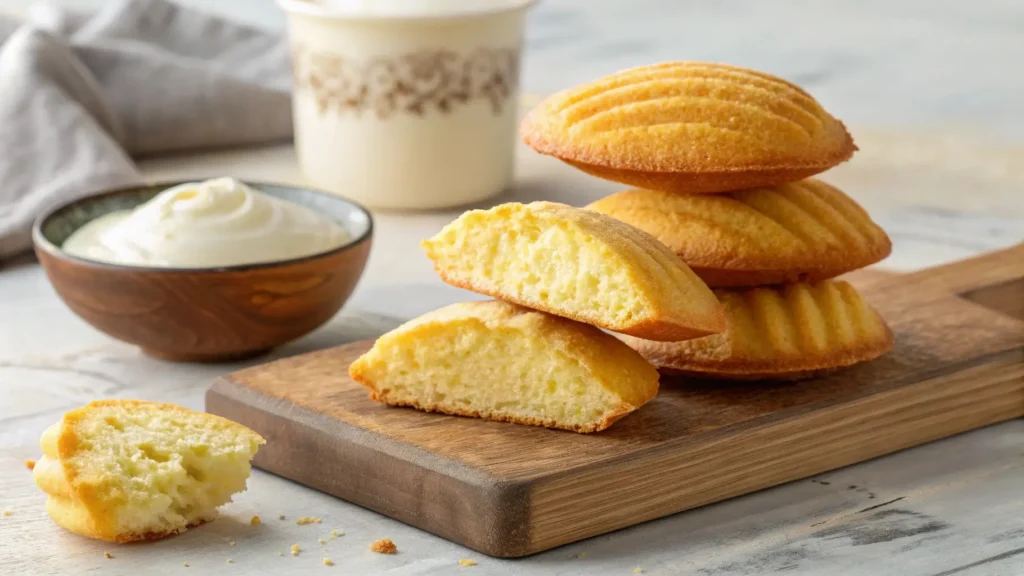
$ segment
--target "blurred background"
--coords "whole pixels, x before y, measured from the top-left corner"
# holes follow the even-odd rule
[[[550,92],[630,66],[673,59],[727,62],[773,73],[803,86],[851,129],[861,150],[852,160],[825,175],[867,207],[894,238],[896,251],[885,265],[899,269],[925,266],[1022,241],[1024,234],[1024,78],[1018,63],[1024,61],[1024,3],[1011,0],[975,2],[921,0],[848,2],[832,0],[678,2],[673,0],[541,0],[529,17],[522,84],[524,108]],[[184,4],[268,30],[284,32],[285,16],[272,0],[179,0]],[[274,160],[291,154],[284,151],[257,164],[276,167],[241,175],[281,179],[282,168]],[[0,11],[23,16],[33,9],[31,1],[0,0]],[[142,167],[157,175],[174,171],[183,160],[152,161]],[[103,0],[61,0],[55,4],[89,11],[103,5]],[[594,196],[615,191],[598,185]]]

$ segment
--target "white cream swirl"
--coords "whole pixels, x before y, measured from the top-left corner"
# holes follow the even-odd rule
[[[87,223],[69,237],[62,248],[69,254],[90,260],[136,266],[190,268],[222,267],[285,260],[307,256],[333,249],[350,242],[350,236],[340,225],[306,207],[261,193],[232,178],[220,178],[203,182],[183,184],[164,191],[135,209],[111,213]]]

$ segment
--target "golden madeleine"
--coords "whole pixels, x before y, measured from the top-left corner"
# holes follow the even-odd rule
[[[726,327],[721,308],[710,289],[670,250],[646,233],[613,218],[595,212],[548,202],[535,202],[530,204],[508,203],[486,210],[469,210],[422,245],[443,280],[452,285],[610,330],[653,340],[678,341],[719,332]]]
[[[43,454],[32,471],[37,485],[48,494],[45,511],[63,528],[87,537],[118,542],[160,539],[216,518],[218,507],[230,501],[233,494],[244,490],[250,470],[250,462],[264,439],[250,429],[227,419],[170,404],[129,400],[102,400],[68,412],[61,421],[45,431],[40,442]]]
[[[725,333],[678,343],[657,342],[624,336],[620,338],[666,374],[728,379],[771,379],[792,380],[810,377],[876,358],[893,348],[893,335],[880,315],[865,303],[852,286],[842,281],[825,281],[815,284],[804,283],[745,289],[717,289],[715,293],[725,308],[729,326]]]
[[[586,208],[614,217],[649,233],[677,254],[711,287],[751,286],[796,282],[816,282],[876,263],[891,253],[891,240],[859,205],[839,190],[815,178],[787,184],[714,195],[683,195],[652,190],[636,189],[612,195],[591,204]]]
[[[710,193],[786,183],[820,173],[850,158],[857,148],[842,123],[823,109],[813,97],[789,82],[767,74],[728,65],[697,62],[669,62],[629,69],[556,94],[539,103],[527,116],[520,127],[524,142],[539,152],[556,157],[598,177],[645,188],[683,193]]]
[[[500,301],[459,303],[429,313],[407,323],[380,337],[371,349],[350,366],[351,378],[369,388],[374,399],[393,405],[410,406],[422,410],[584,432],[600,431],[652,399],[658,391],[658,372],[630,347],[592,326]]]

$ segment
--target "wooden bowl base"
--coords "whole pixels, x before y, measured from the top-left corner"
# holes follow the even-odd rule
[[[223,363],[239,361],[253,358],[267,353],[273,348],[267,348],[249,351],[245,351],[224,353],[181,353],[164,351],[145,348],[140,348],[145,355],[158,359],[176,362],[209,363]]]

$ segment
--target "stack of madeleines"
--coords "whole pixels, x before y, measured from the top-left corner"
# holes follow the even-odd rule
[[[856,148],[845,128],[801,89],[774,77],[729,66],[694,63],[670,63],[629,70],[555,95],[541,103],[522,122],[525,143],[597,176],[642,187],[608,197],[582,210],[555,203],[509,204],[465,213],[423,245],[444,282],[496,298],[492,301],[457,304],[422,316],[385,335],[350,367],[350,375],[381,402],[440,412],[588,432],[601,430],[655,397],[659,371],[713,377],[790,379],[803,377],[877,357],[892,347],[892,336],[884,322],[849,285],[829,278],[878,261],[890,252],[889,240],[858,205],[834,187],[807,178],[849,158]]]
[[[630,347],[601,329],[648,340],[671,342],[718,333],[726,329],[722,307],[708,287],[673,252],[649,234],[606,215],[549,202],[503,204],[491,209],[468,211],[422,244],[441,278],[448,283],[496,298],[498,300],[455,304],[413,320],[378,338],[373,348],[350,365],[350,377],[371,389],[372,398],[389,404],[467,416],[587,432],[602,430],[652,399],[658,392],[659,376],[655,368]]]
[[[638,187],[597,201],[587,209],[606,214],[652,234],[688,264],[712,288],[724,307],[729,327],[724,333],[680,342],[658,342],[630,336],[622,338],[664,373],[736,379],[800,379],[875,358],[891,349],[894,337],[882,319],[849,284],[831,278],[880,261],[892,250],[888,236],[851,197],[823,182],[809,177],[849,159],[857,148],[843,125],[799,87],[770,75],[731,66],[693,62],[678,62],[633,68],[558,94],[539,104],[522,123],[523,138],[531,147],[600,177]]]

